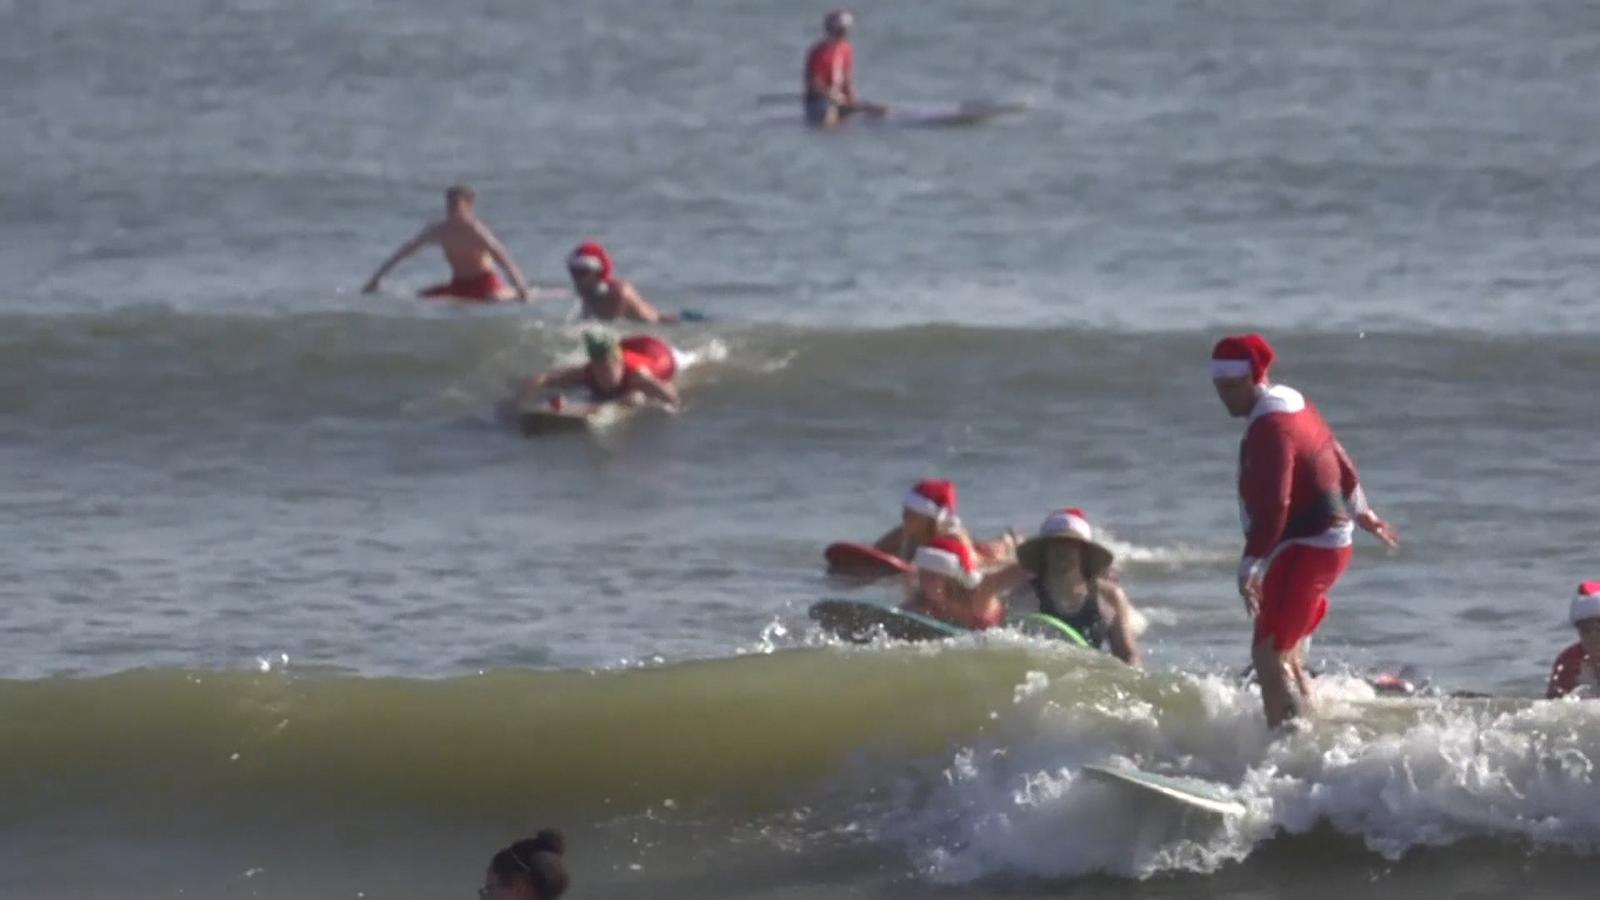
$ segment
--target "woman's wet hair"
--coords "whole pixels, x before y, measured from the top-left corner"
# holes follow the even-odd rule
[[[539,831],[535,837],[522,839],[499,851],[490,859],[489,870],[503,883],[525,883],[530,885],[538,900],[554,900],[562,895],[569,887],[569,877],[564,860],[565,840],[561,832],[553,829]]]

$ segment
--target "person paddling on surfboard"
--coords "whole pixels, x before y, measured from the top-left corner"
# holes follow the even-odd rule
[[[441,248],[452,273],[451,281],[424,289],[420,296],[483,302],[493,302],[512,298],[525,302],[528,298],[528,289],[523,274],[488,226],[475,216],[475,193],[469,186],[455,185],[446,190],[446,218],[425,226],[419,234],[399,247],[378,269],[363,287],[363,293],[375,293],[379,288],[381,279],[397,264],[425,246],[435,244]],[[514,290],[507,290],[496,270],[497,265],[506,272],[514,286]]]
[[[681,410],[681,397],[672,382],[681,364],[678,352],[665,342],[648,335],[633,336],[619,342],[608,334],[590,333],[585,335],[585,347],[589,362],[584,365],[555,369],[525,380],[517,391],[516,405],[520,406],[539,391],[552,388],[587,387],[593,404],[616,403],[635,405],[652,400],[674,412]],[[559,396],[550,399],[552,410],[563,411],[564,405]]]
[[[1016,549],[1017,565],[1027,572],[1028,582],[1042,612],[1074,628],[1091,646],[1099,649],[1109,640],[1112,655],[1134,667],[1141,665],[1137,637],[1144,625],[1143,617],[1133,608],[1124,589],[1111,578],[1114,553],[1094,539],[1093,527],[1081,509],[1070,508],[1054,511],[1042,522],[1037,536],[1020,544]]]
[[[1580,585],[1570,604],[1569,619],[1577,632],[1578,640],[1559,654],[1553,666],[1547,689],[1547,698],[1552,699],[1573,695],[1591,699],[1600,699],[1600,581],[1586,581]]]
[[[568,256],[567,267],[575,290],[582,304],[582,318],[602,321],[627,320],[655,323],[674,323],[680,321],[680,315],[662,312],[645,300],[632,283],[616,276],[613,262],[607,250],[598,241],[585,241]]]
[[[960,627],[976,630],[998,627],[1004,623],[1005,611],[1000,594],[1021,582],[1025,576],[1014,566],[986,575],[976,570],[970,545],[951,535],[942,535],[934,538],[916,550],[912,560],[915,571],[903,609],[923,614]]]
[[[875,542],[874,548],[911,563],[916,550],[937,536],[948,535],[965,544],[970,552],[986,563],[1004,562],[1012,558],[1016,541],[1009,537],[978,543],[974,543],[957,515],[957,492],[954,483],[947,480],[928,479],[917,482],[903,498],[901,523],[887,532]]]
[[[1218,398],[1231,416],[1248,420],[1239,456],[1238,488],[1241,518],[1246,540],[1237,576],[1237,588],[1254,623],[1251,658],[1259,678],[1268,727],[1274,728],[1309,708],[1311,692],[1300,645],[1318,628],[1327,611],[1327,595],[1351,561],[1354,526],[1362,527],[1392,549],[1398,547],[1397,533],[1369,506],[1354,464],[1318,410],[1299,391],[1267,380],[1276,353],[1262,336],[1252,333],[1222,338],[1213,349],[1210,371]]]
[[[836,9],[825,16],[823,28],[824,36],[808,50],[804,70],[803,109],[807,124],[821,128],[832,128],[840,124],[844,117],[857,111],[880,116],[888,111],[882,105],[859,102],[856,98],[853,77],[853,49],[848,35],[853,25],[853,16],[848,10]]]

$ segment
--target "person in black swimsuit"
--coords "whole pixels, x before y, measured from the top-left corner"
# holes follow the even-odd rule
[[[1097,649],[1108,643],[1111,654],[1132,666],[1141,664],[1137,637],[1143,626],[1143,618],[1132,606],[1124,590],[1109,576],[1114,557],[1111,551],[1094,540],[1092,527],[1081,509],[1071,508],[1052,512],[1043,522],[1038,535],[1017,547],[1017,562],[1031,577],[1028,583],[1038,601],[1041,611],[1072,627]]]

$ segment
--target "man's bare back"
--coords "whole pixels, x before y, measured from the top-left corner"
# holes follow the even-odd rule
[[[447,216],[427,226],[415,237],[401,246],[382,264],[362,290],[375,293],[383,276],[398,263],[426,245],[435,244],[440,247],[451,270],[452,281],[423,290],[422,296],[484,301],[510,299],[527,300],[527,286],[523,275],[490,229],[474,216],[475,195],[468,187],[452,187],[446,194]],[[508,288],[501,282],[496,265],[510,277],[515,289]]]

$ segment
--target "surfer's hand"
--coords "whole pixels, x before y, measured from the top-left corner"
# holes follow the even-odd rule
[[[525,303],[529,301],[530,297],[528,289],[524,286],[519,285],[516,289],[514,296],[517,301]]]
[[[1264,572],[1256,560],[1245,558],[1240,565],[1237,586],[1247,613],[1253,619],[1259,613],[1261,584]]]
[[[1355,520],[1357,525],[1374,536],[1384,544],[1391,549],[1398,549],[1399,545],[1398,533],[1387,522],[1382,519],[1372,510],[1368,510],[1359,514]]]
[[[364,294],[369,294],[376,293],[379,288],[379,283],[377,279],[371,279],[362,287],[361,292]]]

